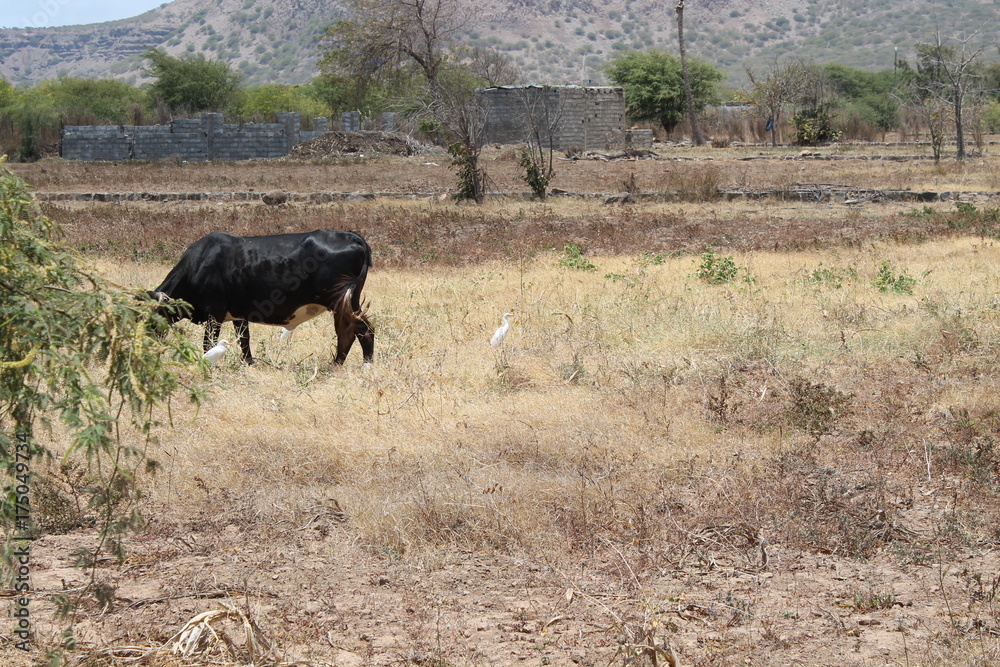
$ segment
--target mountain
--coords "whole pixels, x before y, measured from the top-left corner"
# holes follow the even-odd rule
[[[316,37],[345,11],[340,0],[174,0],[137,17],[107,23],[53,28],[0,29],[0,76],[18,86],[57,76],[113,77],[136,83],[143,81],[141,53],[151,45],[175,56],[197,53],[226,62],[244,74],[244,83],[304,83],[316,76]],[[936,30],[945,38],[970,39],[970,45],[993,44],[985,55],[997,60],[996,35],[1000,33],[1000,0],[899,0],[889,3],[866,0],[687,0],[684,13],[688,53],[713,64],[728,73],[731,86],[741,84],[747,67],[758,69],[790,54],[815,63],[835,62],[872,71],[893,68],[894,54],[912,59],[914,43],[932,40]],[[467,31],[468,41],[505,52],[521,69],[527,82],[560,83],[603,82],[600,66],[622,50],[656,48],[677,52],[675,0],[500,0],[479,10],[480,20]]]

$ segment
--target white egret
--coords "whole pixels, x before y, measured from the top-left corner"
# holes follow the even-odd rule
[[[209,365],[213,365],[225,354],[228,349],[229,345],[226,340],[221,340],[219,343],[204,353],[203,358],[207,361]]]
[[[289,329],[282,327],[280,336],[279,337],[279,343],[283,342],[289,338],[293,333],[295,328]]]
[[[505,313],[502,317],[503,323],[495,332],[490,341],[490,347],[496,347],[502,343],[509,330],[510,326],[509,318],[514,316],[510,313]]]

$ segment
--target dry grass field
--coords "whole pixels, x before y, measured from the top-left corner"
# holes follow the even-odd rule
[[[145,483],[146,530],[129,539],[126,563],[102,562],[93,577],[115,590],[112,604],[85,603],[75,618],[74,664],[96,665],[706,665],[987,665],[1000,663],[1000,367],[1000,216],[998,159],[989,154],[966,163],[882,160],[836,148],[837,160],[796,159],[797,150],[663,149],[661,160],[560,161],[554,186],[572,192],[611,193],[630,181],[661,198],[608,206],[600,197],[498,198],[476,207],[440,197],[455,187],[445,156],[346,158],[309,163],[102,165],[47,161],[13,168],[39,192],[319,191],[421,193],[414,197],[350,198],[327,204],[238,202],[50,202],[44,209],[105,276],[130,290],[154,287],[186,244],[213,229],[255,234],[326,227],[359,230],[372,244],[375,261],[365,292],[376,329],[376,364],[365,368],[356,347],[343,367],[331,368],[333,325],[330,317],[313,319],[280,344],[276,328],[251,328],[258,364],[247,368],[231,353],[203,379],[210,397],[199,409],[177,402],[152,454],[162,469]],[[725,200],[710,195],[719,187],[783,188],[799,183],[961,193],[936,202]],[[80,587],[89,575],[71,566],[73,548],[94,539],[67,508],[64,523],[34,544],[33,586],[46,595]],[[55,645],[66,625],[41,598],[33,608],[38,654]],[[497,191],[523,192],[510,150],[486,155]],[[502,347],[486,344],[505,311],[516,316]],[[0,633],[4,664],[33,664]]]

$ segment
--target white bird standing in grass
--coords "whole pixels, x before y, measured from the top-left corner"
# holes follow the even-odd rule
[[[513,316],[511,313],[505,313],[502,317],[503,323],[495,332],[490,341],[490,346],[495,348],[502,343],[509,330],[510,326],[509,318]]]
[[[225,354],[228,349],[229,345],[226,340],[221,340],[219,343],[204,353],[203,358],[207,361],[209,365],[213,365]]]

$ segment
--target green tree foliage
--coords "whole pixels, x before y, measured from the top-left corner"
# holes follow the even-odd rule
[[[890,131],[898,126],[900,113],[900,104],[895,96],[888,94],[869,94],[846,104],[844,108],[845,115],[853,115],[883,133]]]
[[[5,79],[0,78],[0,111],[12,104],[16,96],[14,87]]]
[[[996,102],[1000,102],[1000,63],[987,63],[982,70],[982,87],[988,98]],[[2,99],[2,92],[0,92],[0,99]]]
[[[103,553],[123,558],[122,534],[140,523],[136,508],[139,491],[136,477],[156,464],[146,456],[158,424],[173,396],[183,393],[198,401],[199,393],[185,378],[195,377],[185,368],[198,366],[201,354],[174,331],[157,337],[152,331],[165,322],[148,303],[121,292],[84,266],[76,256],[53,240],[56,230],[42,214],[23,182],[0,162],[0,322],[0,465],[7,473],[0,483],[0,522],[7,540],[2,567],[10,573],[12,539],[43,524],[42,508],[31,504],[33,527],[17,519],[19,498],[44,483],[45,461],[58,454],[64,464],[72,462],[85,474],[70,505],[83,508],[99,532],[94,547],[78,551],[78,562],[89,569]]]
[[[834,63],[823,66],[823,72],[837,94],[848,100],[858,100],[874,95],[891,95],[895,84],[892,70],[876,72],[862,70]]]
[[[54,111],[61,116],[65,124],[105,124],[112,125],[133,123],[135,119],[135,112],[143,107],[145,96],[143,91],[124,82],[113,79],[91,79],[68,77],[63,76],[55,80],[47,80],[40,82],[35,89],[46,98]]]
[[[266,84],[246,89],[237,112],[242,116],[257,118],[261,117],[265,118],[279,112],[297,112],[306,117],[322,116],[327,114],[328,110],[317,91],[310,85],[303,86],[276,84]]]
[[[164,103],[173,113],[194,113],[208,111],[225,111],[239,104],[241,92],[239,73],[235,72],[225,63],[208,59],[201,54],[176,59],[155,48],[151,48],[143,54],[151,63],[143,72],[157,79],[149,86],[148,93],[151,100]]]
[[[896,89],[899,78],[898,73],[891,70],[871,72],[833,63],[824,66],[823,70],[827,80],[831,85],[843,108],[843,116],[856,118],[884,134],[898,126],[900,106]]]
[[[988,132],[995,133],[1000,132],[1000,102],[995,102],[985,107],[983,115],[983,121]]]
[[[41,97],[13,87],[5,79],[0,79],[0,155],[8,155],[15,161],[31,161],[42,157],[42,132],[45,126],[53,123],[53,115],[46,113],[50,105]]]
[[[328,72],[314,79],[312,83],[315,94],[333,116],[344,111],[359,111],[365,116],[390,107],[391,91],[396,90],[392,82],[369,80]],[[409,86],[403,85],[403,90]]]
[[[331,84],[326,90],[337,95],[330,108],[347,103],[346,109],[373,110],[391,108],[425,125],[440,128],[435,140],[448,143],[461,142],[469,156],[478,156],[477,139],[482,123],[475,105],[474,88],[495,81],[509,83],[520,75],[507,57],[488,49],[464,47],[458,40],[474,15],[475,7],[460,0],[350,0],[348,15],[328,28],[320,40],[320,66],[324,80]]]
[[[658,49],[640,52],[629,52],[606,63],[604,70],[610,81],[624,88],[627,114],[631,120],[650,120],[660,122],[666,131],[672,131],[677,124],[683,121],[687,109],[685,99],[681,62],[679,58]],[[712,66],[692,58],[688,63],[692,92],[692,99],[696,110],[700,111],[717,99],[716,85],[724,78],[724,74]]]
[[[43,155],[44,142],[43,137],[47,130],[54,130],[57,125],[57,118],[52,108],[33,95],[21,96],[9,107],[5,111],[11,121],[14,131],[13,159],[17,161],[28,162],[40,159]]]

